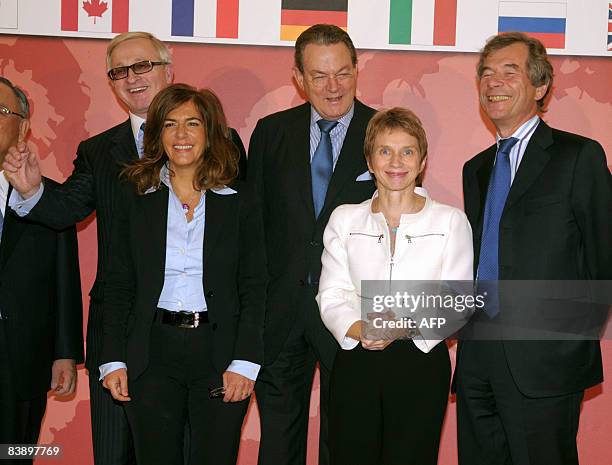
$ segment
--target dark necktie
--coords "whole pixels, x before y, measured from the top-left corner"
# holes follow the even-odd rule
[[[328,186],[333,172],[333,152],[330,133],[338,123],[337,121],[331,121],[320,119],[317,123],[321,132],[321,138],[312,158],[311,165],[312,191],[315,217],[319,216],[324,204]]]
[[[1,209],[0,211],[0,238],[2,237],[3,225],[4,219]]]
[[[513,146],[518,142],[517,138],[512,137],[500,140],[495,163],[488,188],[484,212],[483,228],[479,258],[478,281],[490,281],[484,286],[479,286],[479,293],[487,292],[487,296],[485,310],[490,317],[494,317],[499,311],[499,304],[496,281],[499,277],[499,231],[500,221],[511,185],[511,174],[509,154]]]
[[[139,158],[142,158],[144,150],[144,138],[145,122],[143,122],[140,127],[138,133],[136,142],[137,150]]]

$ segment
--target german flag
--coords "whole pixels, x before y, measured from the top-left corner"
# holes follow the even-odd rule
[[[347,29],[347,22],[348,0],[282,0],[281,13],[281,31],[280,36],[281,40],[294,41],[305,30],[309,27],[315,24],[333,24],[338,26],[345,30]]]

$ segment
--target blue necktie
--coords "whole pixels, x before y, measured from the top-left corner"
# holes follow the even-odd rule
[[[4,219],[1,209],[0,211],[0,238],[2,237],[3,225]]]
[[[496,283],[499,277],[499,225],[511,184],[511,174],[509,154],[513,146],[518,142],[517,138],[512,137],[500,140],[495,163],[488,188],[484,212],[483,228],[479,258],[478,281],[491,281],[485,286],[479,286],[479,293],[487,292],[485,311],[492,319],[499,311],[499,302]]]
[[[137,150],[139,158],[142,158],[144,149],[144,137],[145,123],[144,121],[141,125],[138,133],[136,142]]]
[[[312,191],[315,217],[319,216],[324,204],[328,186],[333,172],[333,152],[330,133],[338,123],[337,121],[331,121],[320,119],[317,123],[321,132],[321,138],[312,158],[311,165]]]

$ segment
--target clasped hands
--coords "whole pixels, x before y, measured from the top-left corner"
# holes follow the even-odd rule
[[[390,310],[383,312],[373,312],[367,314],[368,321],[360,320],[352,325],[347,332],[347,336],[360,342],[363,348],[367,350],[383,350],[393,342],[399,339],[407,339],[412,337],[411,329],[391,327],[396,325],[386,325],[384,322],[397,321],[395,313]]]
[[[38,190],[42,179],[39,161],[37,154],[31,150],[25,142],[19,142],[16,147],[10,147],[5,157],[1,167],[4,171],[7,179],[22,197],[26,199],[34,195]]]
[[[237,373],[226,371],[222,374],[224,391],[223,402],[237,402],[247,399],[253,392],[255,382]],[[102,383],[104,387],[108,389],[114,399],[123,402],[131,400],[128,389],[127,368],[120,368],[113,371],[105,376]]]

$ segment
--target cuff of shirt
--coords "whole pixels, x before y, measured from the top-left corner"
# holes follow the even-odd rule
[[[27,199],[24,199],[19,192],[13,189],[8,203],[9,207],[13,209],[19,217],[23,217],[29,214],[30,212],[36,205],[42,196],[44,191],[44,183],[41,182],[38,191],[31,197]]]
[[[251,380],[252,381],[256,381],[261,366],[258,364],[243,360],[233,360],[228,367],[226,371],[230,371],[241,375]]]
[[[106,376],[112,372],[122,368],[126,368],[127,370],[127,366],[125,363],[121,362],[111,362],[100,365],[99,369],[100,373],[99,381],[103,380],[105,376]]]

